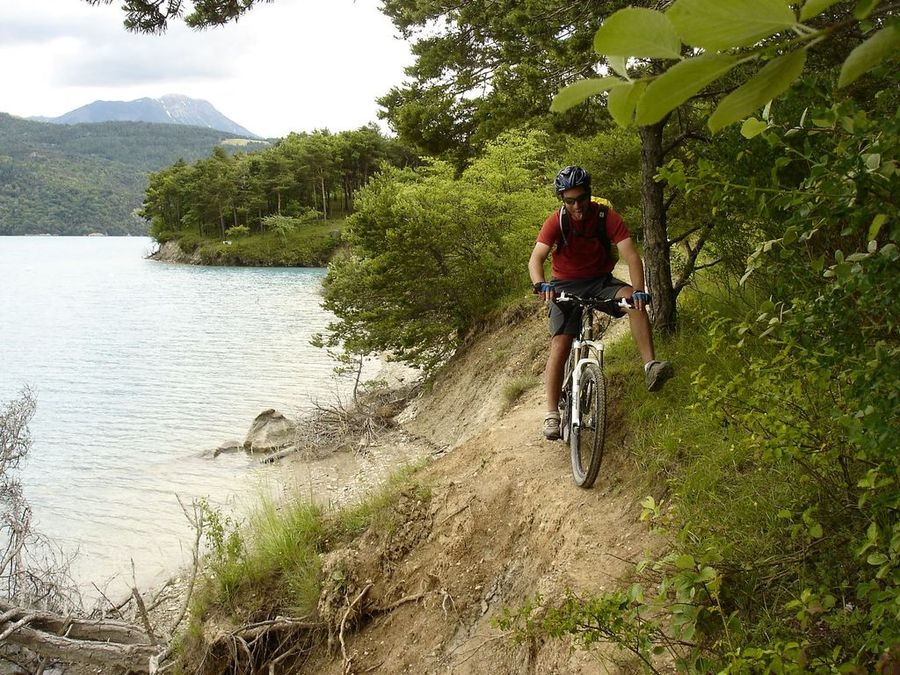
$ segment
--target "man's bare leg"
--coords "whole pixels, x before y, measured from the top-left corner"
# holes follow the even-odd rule
[[[550,351],[545,372],[545,389],[547,405],[543,427],[543,436],[549,440],[558,440],[561,436],[560,418],[558,407],[564,373],[565,364],[574,336],[561,335],[551,337]]]
[[[629,311],[628,314],[631,332],[644,364],[655,359],[655,355],[651,328],[648,315],[646,311]],[[630,297],[633,292],[632,287],[623,287],[616,294],[616,298]]]
[[[665,382],[673,376],[673,369],[671,363],[656,361],[651,327],[647,311],[629,311],[628,315],[631,331],[644,365],[647,386],[650,391],[658,391]],[[633,293],[632,287],[623,287],[616,294],[617,298],[629,296]]]
[[[545,372],[546,412],[557,412],[562,384],[565,365],[574,337],[570,335],[559,335],[551,337],[550,351]]]

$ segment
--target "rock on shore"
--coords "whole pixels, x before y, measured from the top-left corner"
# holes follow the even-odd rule
[[[274,409],[268,409],[257,416],[253,422],[243,444],[244,449],[256,453],[262,453],[271,452],[285,448],[293,444],[296,436],[296,424]]]

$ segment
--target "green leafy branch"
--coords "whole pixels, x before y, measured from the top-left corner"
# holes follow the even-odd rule
[[[873,17],[881,17],[883,26],[873,32],[844,59],[837,86],[846,87],[868,71],[900,54],[900,22],[892,15],[898,4],[888,5],[875,12],[881,0],[857,0],[851,16],[817,29],[802,23],[818,16],[838,0],[806,0],[797,16],[785,0],[677,0],[664,12],[630,6],[611,15],[596,32],[593,45],[617,75],[581,80],[558,91],[550,110],[561,113],[595,95],[606,93],[608,110],[619,126],[654,124],[741,64],[759,60],[769,60],[752,77],[722,99],[708,119],[708,127],[714,133],[728,125],[741,120],[790,88],[801,77],[809,48]],[[678,61],[659,75],[630,79],[626,65],[633,59]],[[777,35],[795,37],[774,39]]]

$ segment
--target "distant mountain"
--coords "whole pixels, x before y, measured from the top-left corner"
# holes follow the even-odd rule
[[[250,151],[268,146],[265,141],[251,141],[241,144],[229,142],[233,134],[221,131],[167,123],[113,122],[67,125],[57,125],[35,122],[0,113],[0,235],[25,234],[52,234],[77,235],[99,232],[112,235],[147,234],[147,223],[133,214],[142,203],[149,173],[170,166],[179,159],[191,162],[210,156],[214,147],[220,144],[230,152]]]
[[[97,123],[112,121],[126,121],[184,125],[208,128],[226,132],[233,135],[250,138],[260,137],[221,114],[213,105],[206,101],[175,94],[169,94],[158,99],[144,98],[128,101],[97,101],[73,110],[58,117],[33,117],[28,119],[35,121],[60,124]]]

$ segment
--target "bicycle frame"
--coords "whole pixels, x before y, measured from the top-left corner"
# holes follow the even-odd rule
[[[582,327],[580,335],[574,339],[570,351],[578,356],[568,379],[562,383],[565,390],[569,380],[571,378],[572,408],[570,423],[574,428],[580,426],[580,399],[581,375],[586,365],[592,362],[596,363],[602,368],[605,345],[602,341],[593,339],[593,312],[592,308],[585,308],[582,320]]]

